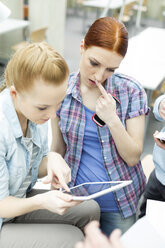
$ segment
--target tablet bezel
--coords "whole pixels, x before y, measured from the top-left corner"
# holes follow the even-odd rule
[[[73,199],[73,200],[77,201],[81,201],[93,199],[101,196],[106,194],[110,192],[113,192],[122,188],[132,183],[132,180],[128,180],[124,181],[114,181],[98,182],[88,182],[80,184],[76,186],[69,188],[71,189],[83,186],[83,185],[92,184],[98,184],[102,183],[103,184],[109,183],[113,184],[114,183],[120,183],[117,185],[115,185],[110,188],[102,190],[93,194],[86,196],[76,196],[72,195]]]

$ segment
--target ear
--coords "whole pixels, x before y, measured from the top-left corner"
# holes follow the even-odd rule
[[[13,100],[14,99],[15,99],[17,95],[17,90],[16,92],[15,86],[12,85],[10,88],[10,94]]]
[[[80,54],[82,54],[84,50],[84,39],[81,40],[80,49]]]

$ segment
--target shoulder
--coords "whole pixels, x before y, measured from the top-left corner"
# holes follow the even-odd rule
[[[2,105],[3,103],[0,98],[0,128],[1,126],[0,131],[0,140],[5,138],[6,136],[6,139],[11,138],[8,136],[11,136],[12,131],[7,118],[6,117],[3,111]]]
[[[135,99],[141,101],[147,101],[147,97],[146,93],[144,89],[139,82],[135,79],[126,75],[120,73],[116,73],[112,75],[111,84],[112,82],[112,90],[118,99],[122,100],[126,99],[132,102],[134,98]]]
[[[112,79],[115,83],[115,85],[116,85],[122,89],[122,88],[124,89],[125,87],[125,89],[133,91],[133,90],[137,90],[141,91],[141,90],[143,91],[144,90],[141,84],[135,79],[127,75],[120,73],[114,73],[112,77]]]
[[[1,126],[0,131],[0,154],[2,155],[4,152],[5,154],[11,149],[9,148],[13,147],[15,140],[15,138],[12,131],[7,119],[5,117],[1,111],[0,112],[0,128]]]

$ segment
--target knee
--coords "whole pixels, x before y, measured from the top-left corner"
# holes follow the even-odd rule
[[[84,239],[84,235],[82,231],[77,227],[70,225],[67,232],[65,232],[65,236],[64,234],[65,239],[63,239],[63,243],[61,246],[61,244],[58,246],[55,247],[62,247],[73,248],[77,242],[82,241]]]
[[[90,214],[91,218],[90,221],[95,220],[101,221],[100,220],[100,208],[97,202],[93,200],[91,200],[89,210],[90,210]]]
[[[91,201],[84,201],[82,204],[82,211],[84,215],[88,215],[89,219],[89,221],[96,220],[98,220],[99,222],[100,218],[100,208],[97,202],[93,200],[89,200]]]

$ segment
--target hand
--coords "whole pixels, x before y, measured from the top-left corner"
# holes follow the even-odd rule
[[[43,183],[51,183],[53,187],[57,189],[62,187],[63,188],[67,191],[70,191],[68,185],[67,187],[67,183],[71,181],[71,171],[69,167],[66,163],[65,161],[60,154],[53,152],[49,152],[48,156],[47,169],[48,176],[47,176],[46,180],[43,181]]]
[[[165,142],[160,140],[161,139],[159,139],[155,137],[159,132],[158,133],[157,129],[153,135],[154,140],[157,145],[161,148],[165,150]]]
[[[109,239],[102,233],[101,232],[99,228],[99,223],[96,221],[91,221],[85,228],[85,233],[86,235],[85,240],[76,244],[75,248],[123,248],[121,244],[120,239],[121,231],[118,229],[114,230],[110,236]]]
[[[96,82],[97,85],[102,94],[97,100],[96,105],[96,113],[102,121],[103,120],[107,125],[115,116],[116,118],[116,102],[111,95],[112,94],[108,94],[104,88],[101,83]]]
[[[60,215],[63,215],[67,210],[68,209],[79,204],[80,202],[72,200],[72,196],[66,193],[64,193],[58,190],[52,190],[45,193],[39,194],[36,196],[39,203],[40,203],[41,209],[46,209],[52,212],[56,213]]]
[[[159,108],[159,112],[161,117],[165,120],[165,97],[160,103]]]

